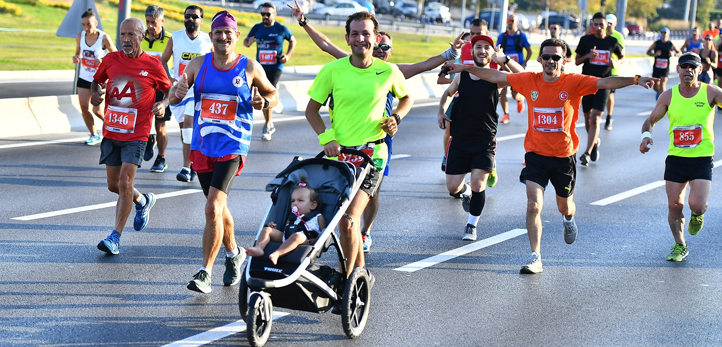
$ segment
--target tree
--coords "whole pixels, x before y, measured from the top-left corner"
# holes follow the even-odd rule
[[[696,17],[698,24],[702,31],[706,30],[707,25],[710,21],[710,15],[711,11],[714,7],[715,1],[713,0],[698,0],[698,3]]]

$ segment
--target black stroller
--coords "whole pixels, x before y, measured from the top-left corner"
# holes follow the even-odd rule
[[[321,212],[329,225],[322,231],[315,245],[301,245],[291,252],[279,258],[277,266],[273,264],[267,256],[280,247],[280,243],[271,242],[266,246],[263,257],[249,257],[242,275],[239,292],[239,306],[240,314],[247,324],[247,335],[251,346],[263,346],[269,338],[273,319],[273,306],[309,312],[324,313],[340,302],[342,309],[342,323],[345,334],[352,340],[360,335],[367,322],[370,304],[370,292],[368,272],[362,268],[356,268],[347,280],[344,275],[347,271],[344,256],[339,239],[334,230],[361,186],[373,162],[367,154],[353,149],[345,149],[341,151],[362,158],[360,166],[340,161],[325,159],[323,151],[314,158],[303,160],[297,157],[267,185],[266,190],[271,192],[272,202],[256,237],[257,242],[262,227],[272,221],[283,226],[290,214],[290,197],[294,186],[305,176],[309,184],[320,194],[322,201]],[[336,248],[342,273],[324,264],[316,264],[316,260],[332,246]]]

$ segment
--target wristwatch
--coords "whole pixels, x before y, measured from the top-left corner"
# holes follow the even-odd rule
[[[299,21],[299,25],[302,27],[306,25],[308,21],[307,16],[306,18],[304,14],[302,21],[301,19],[301,21]]]
[[[506,57],[506,59],[504,63],[504,64],[508,64],[510,60],[509,56],[508,55],[504,56]]]
[[[401,120],[401,117],[397,114],[393,113],[395,114],[392,114],[392,117],[394,117],[396,121],[397,125],[399,125]]]
[[[269,108],[269,106],[270,102],[264,97],[263,96],[264,102],[263,109],[265,109]]]

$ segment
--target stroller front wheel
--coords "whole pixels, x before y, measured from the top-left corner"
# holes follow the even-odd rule
[[[266,343],[270,335],[273,318],[273,307],[270,298],[266,295],[258,293],[253,293],[250,298],[247,322],[247,335],[250,345],[256,347],[261,347]]]
[[[364,268],[355,268],[346,282],[342,304],[342,323],[345,334],[351,339],[357,338],[362,332],[367,322],[370,305],[370,291],[368,273]]]

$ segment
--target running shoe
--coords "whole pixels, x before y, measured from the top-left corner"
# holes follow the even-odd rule
[[[193,276],[193,280],[190,281],[187,286],[187,289],[198,292],[206,294],[210,293],[212,291],[211,284],[211,279],[209,274],[205,270],[201,270]]]
[[[487,179],[487,186],[490,187],[494,187],[497,183],[498,177],[496,168],[494,168],[490,173]]]
[[[590,155],[586,153],[583,153],[579,158],[580,164],[585,167],[589,165],[590,159]]]
[[[268,141],[270,141],[272,138],[272,134],[275,133],[276,130],[274,125],[272,124],[274,123],[270,123],[269,125],[263,127],[263,132],[262,139]]]
[[[508,114],[505,114],[501,120],[500,118],[500,122],[504,124],[508,124],[510,120],[510,119]]]
[[[89,139],[84,142],[87,145],[93,146],[101,143],[102,139],[99,135],[94,134],[89,136]]]
[[[685,259],[688,254],[688,249],[686,245],[677,244],[675,243],[672,247],[673,251],[668,255],[667,260],[670,261],[679,262]]]
[[[151,134],[150,136],[149,134],[148,140],[146,145],[143,159],[146,161],[150,161],[153,158],[154,154],[154,149],[156,145],[155,137],[156,136]]]
[[[595,162],[598,160],[599,156],[599,148],[601,144],[601,142],[599,138],[597,138],[591,152],[590,157],[591,161]]]
[[[518,113],[522,113],[524,110],[524,101],[520,101],[522,102],[517,102],[517,111]]]
[[[442,159],[441,170],[441,171],[445,172],[446,168],[446,155],[444,155]]]
[[[465,231],[462,240],[467,241],[473,241],[477,240],[477,227],[471,224],[467,224],[465,228]]]
[[[370,236],[371,235],[363,234],[362,233],[363,251],[364,253],[368,253],[370,252],[370,248],[372,244],[372,240]]]
[[[704,221],[703,222],[704,216],[705,215],[697,215],[693,213],[691,215],[689,224],[688,229],[690,235],[696,235],[702,230]]]
[[[149,220],[149,212],[155,203],[155,198],[153,193],[142,194],[146,197],[147,201],[145,205],[139,208],[136,204],[136,215],[134,219],[134,229],[137,231],[141,231],[147,224]]]
[[[571,244],[575,242],[578,232],[578,228],[576,224],[574,217],[572,220],[568,221],[565,219],[563,223],[564,227],[564,239],[567,244]]]
[[[191,182],[192,180],[191,175],[191,171],[187,168],[182,168],[180,172],[176,175],[177,180],[183,182]]]
[[[239,252],[236,256],[232,258],[226,257],[225,262],[225,271],[223,276],[223,280],[224,286],[231,286],[237,284],[240,280],[242,275],[241,272],[241,265],[246,257],[245,250],[239,247]]]
[[[530,263],[521,267],[520,272],[522,274],[535,274],[542,273],[543,271],[542,262],[541,258],[539,254],[533,251],[532,255],[532,259]]]
[[[100,241],[100,242],[97,246],[98,249],[111,255],[119,255],[119,239],[117,238],[112,233],[105,239]]]
[[[151,167],[150,172],[159,173],[163,173],[166,169],[167,167],[166,162],[164,157],[157,157],[155,161],[153,166]]]
[[[611,131],[613,128],[612,123],[613,125],[613,119],[612,119],[608,116],[607,116],[605,124],[605,130]]]

